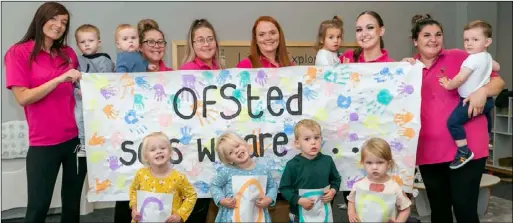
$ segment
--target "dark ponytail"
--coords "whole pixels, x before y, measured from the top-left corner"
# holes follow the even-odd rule
[[[443,29],[441,24],[437,21],[432,18],[430,14],[425,14],[421,15],[420,14],[413,16],[411,20],[412,27],[411,32],[411,37],[409,37],[413,40],[417,40],[419,35],[419,34],[425,26],[430,25],[437,25],[443,33]]]
[[[363,11],[357,18],[357,19],[363,15],[369,15],[376,19],[378,23],[379,27],[383,27],[384,25],[383,21],[379,14],[374,11]],[[359,57],[363,50],[361,47],[358,47],[353,53],[353,58],[354,62],[357,62]],[[383,37],[380,36],[380,47],[382,50],[385,46],[384,45]]]

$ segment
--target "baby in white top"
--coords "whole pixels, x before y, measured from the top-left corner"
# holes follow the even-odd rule
[[[339,48],[342,43],[343,39],[343,22],[338,16],[334,16],[334,18],[330,20],[325,20],[320,24],[317,39],[316,50],[318,51],[316,56],[315,63],[316,66],[332,66],[341,63],[339,58],[338,53]]]
[[[462,64],[459,72],[454,78],[450,80],[446,77],[439,78],[440,83],[445,89],[450,90],[458,88],[458,92],[461,98],[460,104],[454,110],[448,120],[448,127],[450,132],[458,147],[458,149],[454,159],[450,165],[450,169],[456,169],[461,167],[473,158],[474,154],[469,149],[467,145],[466,134],[463,126],[470,118],[468,112],[468,104],[465,100],[468,96],[489,82],[492,71],[498,72],[500,69],[500,65],[492,59],[491,55],[486,51],[492,42],[492,27],[486,22],[480,20],[476,20],[466,25],[464,29],[464,46],[469,55]],[[493,98],[489,97],[485,104],[483,112],[487,117],[490,123],[490,113],[494,106]],[[491,130],[489,125],[489,132]]]

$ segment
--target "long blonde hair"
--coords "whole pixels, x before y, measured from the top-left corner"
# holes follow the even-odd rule
[[[217,64],[214,64],[220,69],[224,69],[224,64],[220,63],[219,54],[219,43],[218,41],[216,32],[212,25],[208,20],[204,19],[195,19],[189,28],[188,35],[185,50],[185,52],[182,63],[183,64],[190,62],[194,60],[196,56],[193,46],[194,36],[195,31],[200,28],[207,28],[211,30],[216,43],[216,51],[212,62]]]
[[[330,20],[326,20],[322,22],[319,26],[319,28],[315,48],[316,52],[324,47],[324,42],[326,37],[326,33],[329,28],[337,28],[341,30],[342,37],[341,37],[343,42],[343,36],[344,32],[343,25],[343,21],[340,17],[336,16],[335,16]]]

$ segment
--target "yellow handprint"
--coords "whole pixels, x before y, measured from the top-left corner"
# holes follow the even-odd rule
[[[363,123],[366,128],[375,130],[379,132],[381,132],[381,129],[379,127],[379,123],[380,121],[378,116],[374,115],[368,115],[365,119]]]
[[[85,103],[84,104],[84,108],[85,106],[86,110],[95,110],[98,106],[98,102],[96,98],[92,98],[90,99]]]
[[[126,180],[127,182],[127,177],[123,175],[118,175],[117,179],[116,180],[116,187],[119,189],[123,189],[125,188]]]
[[[88,153],[87,157],[91,163],[98,163],[106,159],[107,153],[103,151],[88,151]]]
[[[328,115],[325,109],[323,108],[319,108],[321,109],[318,109],[314,116],[317,120],[324,121],[328,118]]]
[[[99,90],[107,86],[109,82],[108,78],[105,76],[97,74],[91,74],[90,76],[89,74],[89,79],[93,81],[94,85],[94,87],[98,90]]]

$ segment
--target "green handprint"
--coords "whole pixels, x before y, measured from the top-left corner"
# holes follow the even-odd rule
[[[167,102],[167,103],[172,105],[174,100],[175,100],[175,96],[176,98],[177,104],[177,108],[180,108],[181,106],[181,102],[180,97],[176,97],[176,95],[175,94],[171,94],[169,97],[168,101]]]
[[[213,83],[213,73],[210,71],[204,71],[202,74],[203,79],[208,85],[212,85]]]
[[[246,88],[247,85],[251,84],[250,75],[251,74],[247,71],[243,71],[238,74],[240,78],[240,87],[242,88]]]

